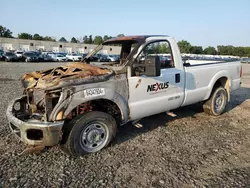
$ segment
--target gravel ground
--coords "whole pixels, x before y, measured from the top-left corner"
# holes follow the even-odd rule
[[[5,115],[6,108],[9,100],[22,94],[22,90],[18,79],[24,72],[56,66],[56,63],[31,63],[27,64],[21,63],[0,63],[0,96],[1,100],[0,111],[0,187],[120,187],[201,187],[250,187],[250,110],[250,65],[243,65],[243,87],[232,94],[232,100],[227,108],[227,112],[218,117],[209,116],[202,112],[202,108],[198,105],[182,108],[174,112],[179,116],[172,118],[163,113],[142,120],[143,128],[137,128],[129,124],[120,128],[116,139],[111,146],[98,153],[78,158],[73,158],[62,152],[58,146],[51,148],[47,151],[39,154],[18,155],[26,147],[10,133]]]

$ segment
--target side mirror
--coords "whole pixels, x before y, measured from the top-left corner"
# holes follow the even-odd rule
[[[159,56],[147,56],[144,61],[140,63],[136,64],[133,65],[134,70],[135,68],[136,75],[143,75],[141,74],[151,77],[156,77],[161,75],[161,66]]]
[[[160,76],[161,74],[161,67],[160,60],[159,56],[150,56],[146,58],[145,61],[145,70],[144,74],[147,76],[151,76],[153,77]]]

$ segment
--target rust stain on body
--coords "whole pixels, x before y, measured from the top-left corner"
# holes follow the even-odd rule
[[[63,113],[65,112],[61,111],[57,114],[56,118],[57,122],[58,120],[62,120],[63,118]]]

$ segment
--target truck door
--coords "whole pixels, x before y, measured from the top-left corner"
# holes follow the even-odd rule
[[[179,69],[175,64],[176,63],[168,41],[164,40],[160,41],[149,42],[141,51],[135,60],[134,64],[139,63],[143,63],[148,56],[152,56],[157,55],[160,57],[161,69],[161,75],[157,77],[150,77],[143,75],[136,75],[136,70],[132,67],[131,75],[128,79],[129,87],[129,100],[130,116],[131,120],[135,120],[143,117],[148,116],[166,111],[180,107],[183,101],[184,97],[184,73],[183,69]]]

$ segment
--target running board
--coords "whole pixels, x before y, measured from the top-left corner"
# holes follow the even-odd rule
[[[140,128],[144,127],[143,126],[139,121],[142,119],[139,119],[137,120],[132,121],[132,123],[135,127]]]
[[[176,117],[177,115],[175,113],[168,111],[170,112],[166,112],[166,114],[172,117]]]

